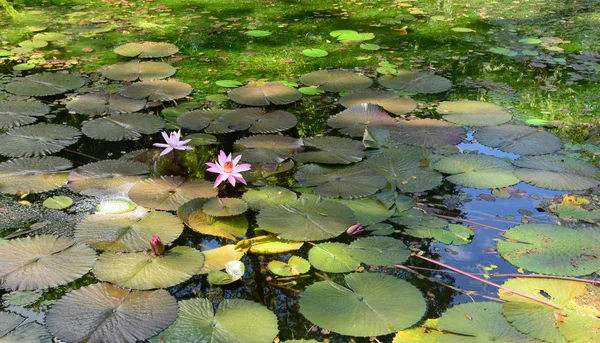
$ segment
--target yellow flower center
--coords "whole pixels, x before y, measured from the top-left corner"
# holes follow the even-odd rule
[[[234,167],[234,166],[232,161],[226,161],[223,166],[223,170],[227,173],[231,173]]]

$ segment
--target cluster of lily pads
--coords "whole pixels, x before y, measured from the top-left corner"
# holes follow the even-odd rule
[[[46,192],[66,186],[73,192],[100,198],[98,210],[78,223],[72,238],[49,235],[16,238],[0,246],[0,287],[16,291],[36,291],[67,284],[91,272],[100,282],[69,292],[55,303],[47,314],[45,327],[36,323],[21,324],[24,318],[10,312],[0,312],[0,336],[23,340],[28,337],[50,343],[52,335],[67,342],[132,342],[149,338],[153,341],[271,342],[279,333],[276,316],[265,307],[250,300],[226,299],[215,310],[211,301],[201,298],[178,301],[164,289],[206,275],[211,284],[224,285],[244,280],[243,254],[280,254],[298,251],[306,242],[312,245],[306,258],[295,256],[270,262],[267,269],[277,277],[294,277],[314,269],[329,273],[344,273],[345,286],[328,279],[310,284],[299,297],[300,312],[313,324],[344,335],[366,337],[396,333],[395,343],[426,335],[437,342],[460,342],[466,336],[499,341],[581,341],[598,339],[598,309],[578,305],[587,299],[598,301],[598,286],[562,280],[509,280],[506,285],[534,295],[549,294],[560,308],[552,309],[507,292],[499,294],[506,304],[483,302],[459,305],[447,311],[434,325],[443,331],[406,330],[420,321],[427,309],[421,292],[407,281],[379,272],[356,272],[363,264],[374,268],[398,265],[410,258],[410,249],[393,235],[400,227],[406,235],[454,245],[469,244],[474,234],[473,230],[427,213],[405,194],[433,190],[446,180],[460,186],[478,188],[503,188],[523,181],[541,187],[560,190],[584,190],[600,185],[599,168],[588,162],[556,154],[563,144],[557,136],[544,130],[511,122],[511,114],[497,105],[476,101],[443,101],[437,107],[438,119],[408,117],[418,104],[404,94],[436,94],[450,90],[452,81],[426,71],[400,71],[378,78],[379,89],[369,89],[375,81],[360,73],[342,70],[320,70],[302,76],[297,82],[322,92],[345,93],[338,101],[345,109],[326,120],[337,135],[297,137],[292,129],[299,123],[295,114],[274,106],[293,104],[304,96],[297,88],[278,83],[237,87],[228,92],[231,102],[249,107],[226,109],[180,104],[177,111],[163,110],[162,116],[141,112],[149,103],[170,102],[187,97],[193,90],[189,85],[169,78],[176,70],[163,62],[132,61],[107,67],[101,74],[110,80],[134,82],[113,93],[97,92],[77,96],[66,104],[67,110],[91,117],[80,127],[37,121],[49,113],[49,107],[38,100],[9,100],[0,103],[0,155],[14,158],[0,164],[0,192],[17,195]],[[92,139],[111,141],[132,140],[161,131],[167,124],[191,131],[202,131],[204,145],[232,132],[250,133],[234,142],[234,154],[253,167],[244,175],[250,186],[241,188],[241,197],[230,196],[226,185],[216,190],[210,181],[177,175],[151,175],[149,166],[162,158],[158,149],[135,150],[117,159],[94,162],[73,169],[70,160],[50,155],[76,143],[82,133]],[[498,252],[511,263],[533,272],[567,276],[586,275],[600,270],[599,254],[598,228],[532,224],[513,227],[498,244]],[[19,96],[42,97],[59,95],[83,86],[86,80],[73,74],[41,73],[14,80],[6,85],[6,91]],[[143,41],[115,47],[116,54],[139,58],[164,57],[178,52],[176,45]],[[204,251],[173,243],[187,228],[203,235],[221,237],[232,243]],[[466,140],[468,129],[476,129],[474,139],[491,148],[520,155],[515,161],[482,154],[461,152],[456,145]],[[294,175],[294,187],[264,186],[265,176],[288,171]],[[346,244],[337,238],[361,225],[363,237]],[[157,236],[167,247],[164,253],[150,248]],[[531,312],[544,318],[534,323],[526,319]],[[565,295],[564,289],[578,289]]]

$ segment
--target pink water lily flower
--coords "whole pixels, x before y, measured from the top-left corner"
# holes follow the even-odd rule
[[[229,181],[232,186],[235,186],[236,180],[244,184],[247,184],[243,177],[240,173],[251,169],[251,164],[243,164],[237,165],[242,156],[238,155],[235,159],[232,160],[232,153],[226,156],[224,151],[221,150],[218,158],[218,162],[216,163],[207,162],[206,164],[210,167],[207,171],[220,174],[217,178],[214,184],[215,189],[221,182],[225,181]]]
[[[176,150],[193,150],[194,148],[190,146],[184,145],[192,140],[190,139],[180,141],[181,137],[181,130],[177,131],[171,131],[170,136],[165,132],[161,133],[166,143],[154,143],[153,146],[165,148],[161,153],[160,156],[162,156],[170,152],[175,149]]]

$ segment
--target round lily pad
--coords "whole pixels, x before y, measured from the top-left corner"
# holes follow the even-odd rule
[[[129,252],[144,251],[148,250],[153,236],[158,236],[164,244],[168,244],[178,238],[183,231],[183,224],[179,218],[167,212],[155,211],[151,212],[143,211],[136,211],[125,214],[94,214],[87,217],[77,224],[75,231],[75,238],[77,242],[87,244],[98,250]]]
[[[174,297],[164,290],[149,291],[138,291],[122,289],[106,283],[97,283],[69,292],[52,306],[46,318],[46,323],[51,332],[60,340],[71,342],[78,342],[85,341],[90,343],[111,342],[123,342],[132,343],[149,338],[165,329],[176,319],[178,306]]]
[[[14,239],[5,244],[0,244],[0,287],[15,290],[23,290],[44,289],[66,284],[77,279],[85,274],[92,268],[97,257],[95,251],[87,246],[76,243],[68,238],[50,235],[44,235]]]
[[[512,228],[505,233],[504,237],[511,241],[499,241],[497,248],[500,255],[514,265],[537,273],[566,276],[586,275],[600,270],[600,259],[590,257],[597,256],[600,252],[599,235],[600,231],[599,227],[579,227],[575,229],[551,224],[524,224]]]
[[[215,82],[215,84],[221,87],[230,88],[235,88],[244,85],[240,82],[235,80],[219,80]]]
[[[44,40],[26,40],[25,41],[21,41],[18,45],[24,48],[35,49],[44,47],[48,45],[48,42]]]
[[[353,258],[350,254],[350,250],[347,244],[335,242],[328,242],[322,243],[316,245],[309,250],[308,257],[311,265],[315,268],[325,272],[338,273],[342,273],[354,271],[360,267],[360,261]]]
[[[330,118],[327,122],[328,125],[339,130],[340,133],[354,137],[362,137],[366,128],[376,127],[377,128],[390,128],[396,125],[396,120],[390,116],[377,105],[369,104],[360,104],[349,108],[341,112]]]
[[[324,57],[328,55],[329,53],[326,51],[321,49],[311,48],[310,49],[306,49],[302,51],[302,54],[309,57]]]
[[[143,134],[150,134],[158,132],[166,126],[165,121],[159,117],[151,114],[141,113],[126,113],[96,119],[83,124],[82,131],[85,135],[91,138],[110,141],[133,140],[141,138]]]
[[[374,194],[379,190],[385,187],[387,180],[381,175],[372,169],[362,166],[352,166],[354,167],[344,168],[329,173],[321,174],[313,174],[305,173],[300,170],[296,173],[295,178],[302,187],[315,187],[314,192],[319,195],[335,198],[341,197],[345,199],[362,198]]]
[[[548,154],[560,149],[562,145],[561,139],[555,135],[546,131],[523,125],[519,125],[505,124],[505,125],[482,128],[475,133],[473,137],[479,141],[479,143],[508,152],[521,155],[535,155]]]
[[[136,112],[144,108],[146,104],[146,100],[141,100],[124,97],[117,93],[111,94],[100,92],[82,95],[77,97],[67,103],[66,108],[71,111],[80,114],[94,115],[127,113],[132,112]]]
[[[306,150],[311,150],[296,154],[293,157],[295,161],[306,163],[308,162],[334,164],[348,164],[361,161],[364,156],[364,145],[358,141],[340,137],[328,136],[318,136],[303,139],[304,145]]]
[[[215,197],[207,200],[203,206],[203,212],[211,216],[220,217],[226,217],[235,216],[244,213],[248,209],[248,205],[244,200],[235,198],[227,198]]]
[[[6,85],[5,90],[16,95],[31,96],[48,96],[60,94],[79,88],[84,85],[84,80],[80,77],[68,74],[56,73],[43,73],[30,75],[22,79],[16,79]]]
[[[159,179],[149,179],[141,182],[132,187],[129,192],[129,198],[137,204],[145,207],[163,210],[176,210],[182,205],[195,198],[208,198],[216,196],[217,192],[209,181],[201,180],[186,181],[184,177],[176,176],[164,176]]]
[[[271,104],[278,105],[283,105],[292,103],[298,100],[302,97],[302,93],[295,88],[275,83],[271,83],[263,86],[255,86],[241,87],[233,89],[229,92],[229,98],[233,101],[240,104],[252,106],[266,106]]]
[[[102,71],[102,75],[108,79],[121,81],[152,80],[162,79],[175,75],[176,69],[167,63],[159,62],[145,62],[135,61],[133,62],[115,64]]]
[[[465,139],[467,131],[463,128],[442,120],[438,120],[426,118],[427,119],[420,119],[401,121],[394,128],[390,129],[391,137],[401,143],[418,146],[432,147],[439,144],[456,145]]]
[[[392,333],[411,326],[420,320],[425,313],[426,307],[423,297],[417,289],[407,282],[393,276],[376,273],[352,273],[344,276],[347,288],[330,281],[322,281],[309,285],[299,301],[300,311],[307,319],[318,326],[341,334],[360,337],[376,336]]]
[[[67,173],[63,171],[72,167],[71,162],[65,158],[49,156],[51,157],[33,158],[26,158],[14,159],[0,163],[0,192],[10,194],[22,194],[46,192],[61,187],[67,183]]]
[[[218,109],[201,109],[199,110],[189,111],[177,117],[177,124],[187,129],[196,130],[201,130],[207,127],[207,132],[216,133],[221,133],[232,132],[233,130],[226,127],[220,121],[220,117],[228,110]]]
[[[442,114],[444,119],[459,125],[476,126],[495,126],[511,121],[512,115],[499,106],[491,103],[476,101],[444,101],[439,104],[437,108],[438,113]]]
[[[35,117],[42,117],[50,112],[50,107],[40,102],[34,101],[0,101],[0,129],[9,128],[33,123],[38,119]]]
[[[259,108],[243,108],[230,111],[224,114],[220,119],[221,124],[233,130],[238,131],[247,129],[252,133],[273,133],[286,130],[296,126],[297,122],[296,116],[286,111],[279,111],[264,112]]]
[[[571,191],[588,189],[600,185],[600,177],[597,176],[600,171],[600,168],[588,162],[576,158],[553,155],[544,155],[540,156],[523,156],[514,161],[515,166],[520,167],[515,169],[515,174],[524,181],[535,186],[552,189],[561,190],[569,190]]]
[[[306,273],[309,271],[311,266],[309,262],[302,258],[297,256],[291,256],[287,262],[278,261],[276,260],[269,262],[268,267],[269,271],[276,275],[286,277],[290,276],[294,276]]]
[[[164,57],[172,55],[178,52],[179,48],[173,44],[162,42],[154,42],[144,41],[146,42],[129,43],[116,47],[113,51],[120,55],[129,57],[148,58]]]
[[[69,207],[73,204],[73,200],[69,197],[65,196],[53,196],[55,197],[51,197],[44,200],[43,205],[44,207],[52,209],[64,209]]]
[[[381,85],[387,88],[399,90],[411,93],[432,94],[444,92],[450,89],[452,85],[451,81],[443,77],[424,71],[400,71],[393,75],[385,75],[379,78],[378,81]]]
[[[80,135],[80,131],[73,127],[64,125],[40,123],[41,124],[29,125],[10,129],[5,133],[0,136],[0,154],[12,157],[27,157],[51,154],[57,152],[70,145],[76,143]]]
[[[182,98],[190,94],[193,89],[189,84],[173,80],[150,80],[146,81],[142,81],[131,84],[120,89],[119,92],[122,96],[135,99],[143,99],[147,98],[150,101],[170,101]]]
[[[291,240],[280,239],[276,237],[264,235],[241,241],[236,244],[236,249],[247,250],[255,254],[279,254],[299,250],[303,246],[304,242],[290,241]]]
[[[320,90],[334,92],[348,92],[362,90],[370,87],[373,81],[367,76],[348,71],[340,70],[321,70],[313,72],[304,75],[299,78],[299,82],[311,86],[317,86]]]
[[[297,197],[295,193],[286,188],[271,186],[267,186],[252,190],[248,190],[242,195],[242,199],[248,204],[248,207],[254,210],[261,210],[261,209],[293,201],[297,199]]]
[[[410,251],[403,242],[392,237],[372,236],[359,239],[352,242],[349,247],[349,256],[356,260],[371,266],[390,266],[396,264],[400,264],[406,261],[410,255]]]
[[[235,241],[240,237],[244,236],[248,229],[249,225],[248,221],[245,216],[224,217],[220,218],[208,215],[201,210],[196,210],[189,215],[188,222],[188,226],[193,230],[200,233],[208,235],[224,237],[224,238]]]
[[[417,105],[415,101],[408,97],[404,97],[392,92],[376,90],[366,90],[357,92],[344,96],[339,99],[339,103],[346,108],[362,104],[375,104],[381,107],[387,111],[397,115],[405,114],[411,112],[416,109]]]
[[[467,187],[478,188],[502,188],[516,184],[522,181],[514,174],[514,168],[511,163],[503,159],[497,157],[486,155],[454,155],[447,157],[443,157],[432,165],[434,168],[442,173],[453,174],[446,178],[456,184]]]
[[[204,263],[204,255],[198,250],[185,246],[177,246],[166,251],[165,256],[154,256],[146,252],[118,253],[106,252],[101,255],[95,265],[93,271],[97,278],[121,287],[136,289],[147,289],[164,288],[176,285],[187,280],[200,271]]]
[[[254,37],[262,37],[269,36],[273,33],[272,32],[264,30],[250,30],[243,33],[247,36]]]
[[[68,36],[64,34],[57,32],[42,32],[44,33],[39,33],[34,35],[33,38],[35,40],[41,40],[49,42],[50,41],[55,41],[64,40],[68,39]]]
[[[363,225],[371,225],[385,220],[392,216],[394,212],[394,208],[389,208],[381,201],[375,197],[368,197],[370,198],[353,199],[349,200],[343,199],[332,199],[329,201],[339,202],[349,207],[355,214],[357,222]]]
[[[108,214],[122,214],[130,212],[136,209],[137,205],[128,199],[120,198],[122,199],[116,198],[118,199],[113,199],[105,201],[101,203],[97,207],[97,213]]]
[[[90,196],[105,196],[109,195],[118,196],[122,196],[126,195],[131,187],[135,184],[145,179],[145,174],[150,173],[147,165],[136,161],[120,160],[102,160],[104,161],[93,162],[77,168],[69,173],[69,183],[68,187],[74,192]]]
[[[15,313],[2,311],[0,314],[0,341],[10,343],[10,342],[33,343],[52,343],[52,336],[44,326],[36,322],[30,322],[23,324],[27,319]]]
[[[274,135],[256,135],[237,140],[234,144],[235,148],[242,149],[242,160],[251,163],[280,163],[291,157],[294,153],[302,150],[302,140],[286,136]]]
[[[415,208],[412,208],[401,212],[398,217],[393,217],[390,221],[401,225],[407,227],[407,232],[414,232],[416,237],[420,236],[422,231],[428,232],[429,231],[442,229],[448,226],[448,222],[441,218],[429,215],[420,210]]]
[[[257,216],[257,223],[261,229],[274,233],[285,239],[300,241],[311,241],[322,240],[336,237],[343,233],[347,228],[355,223],[355,217],[353,212],[347,206],[340,204],[324,200],[319,197],[302,197],[295,201],[280,205],[264,208]]]
[[[153,343],[158,343],[161,339],[167,342],[200,342],[223,343],[239,342],[250,343],[271,343],[278,333],[277,317],[265,307],[252,301],[239,299],[226,299],[221,302],[215,312],[212,301],[204,298],[196,298],[179,302],[179,314],[176,321],[169,328],[153,339]]]

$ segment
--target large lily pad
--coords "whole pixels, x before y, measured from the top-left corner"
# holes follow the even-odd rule
[[[245,216],[239,216],[224,218],[219,218],[208,215],[202,209],[206,202],[205,199],[198,198],[190,201],[181,206],[177,211],[177,215],[193,230],[203,234],[223,237],[235,241],[238,237],[242,237],[246,232],[248,228],[248,222]]]
[[[267,186],[265,187],[261,187],[255,190],[248,190],[242,195],[242,199],[247,203],[250,209],[256,210],[260,210],[268,207],[286,203],[298,199],[295,193],[286,188],[271,186]]]
[[[34,123],[37,119],[36,117],[44,116],[50,112],[50,107],[41,102],[33,101],[28,102],[22,101],[2,101],[0,104],[0,129],[9,128]]]
[[[0,312],[0,342],[4,342],[9,343],[13,342],[26,343],[52,343],[52,337],[46,328],[42,325],[36,322],[30,322],[23,324],[27,319],[15,313],[2,311],[4,312]]]
[[[324,240],[337,237],[344,232],[347,228],[355,223],[355,216],[351,209],[344,205],[332,202],[314,196],[312,197],[302,197],[295,201],[273,207],[269,207],[262,210],[257,217],[257,222],[260,227],[265,230],[276,234],[285,239],[300,241]]]
[[[394,127],[390,129],[391,137],[401,143],[418,146],[432,147],[439,144],[456,145],[465,139],[466,135],[466,129],[444,121],[426,118],[427,119],[418,119],[405,121],[401,121]]]
[[[361,337],[376,336],[392,333],[411,326],[420,320],[426,309],[425,302],[420,292],[413,286],[407,282],[392,276],[376,273],[355,273],[344,276],[347,288],[330,281],[322,281],[309,285],[299,301],[300,311],[311,322],[321,327],[341,334]]]
[[[134,184],[145,179],[143,175],[149,173],[147,165],[136,161],[120,160],[104,160],[97,162],[89,163],[74,170],[69,173],[69,183],[68,187],[74,192],[91,196],[97,196],[114,195],[118,196],[125,195]]]
[[[173,80],[151,80],[149,81],[143,81],[121,88],[119,92],[122,96],[135,99],[144,99],[146,98],[151,101],[169,101],[182,98],[190,94],[193,89],[189,84]]]
[[[353,259],[372,266],[390,266],[396,264],[400,264],[406,261],[410,255],[410,251],[403,242],[392,237],[372,236],[359,239],[352,242],[349,247],[349,254]]]
[[[117,93],[113,94],[110,94],[102,92],[97,92],[79,96],[67,103],[66,108],[71,111],[80,114],[94,115],[127,113],[132,112],[136,112],[144,108],[146,104],[146,100],[141,100],[124,97]]]
[[[538,273],[566,276],[586,275],[600,270],[600,243],[600,227],[579,227],[575,229],[551,224],[524,224],[512,228],[506,232],[504,237],[510,241],[499,241],[497,249],[501,256],[516,266]]]
[[[169,328],[153,339],[154,343],[158,343],[161,339],[167,342],[229,343],[233,342],[256,343],[271,343],[278,333],[277,317],[265,307],[249,300],[235,299],[225,299],[219,305],[216,312],[213,308],[213,303],[209,300],[202,297],[188,300],[184,300],[179,303],[180,307],[177,319]]]
[[[407,227],[407,233],[416,237],[425,236],[427,232],[437,231],[442,230],[448,226],[448,222],[441,218],[429,215],[420,210],[415,208],[412,208],[400,213],[398,217],[393,217],[390,221],[401,225]]]
[[[165,256],[154,256],[146,252],[120,253],[106,252],[101,255],[95,265],[93,271],[98,279],[112,283],[120,287],[136,289],[147,289],[164,288],[176,285],[187,280],[199,272],[204,263],[204,255],[198,250],[184,246],[177,246],[166,251]]]
[[[348,164],[361,161],[364,156],[364,145],[359,141],[349,139],[340,137],[328,136],[318,136],[303,139],[305,149],[309,149],[313,150],[302,153],[295,154],[293,158],[297,161],[305,163],[308,162],[334,164]]]
[[[355,214],[357,222],[363,225],[372,225],[383,221],[392,216],[395,210],[394,208],[389,208],[385,204],[375,197],[370,197],[368,198],[354,199],[350,200],[340,199],[332,199],[329,201],[339,202],[349,207]]]
[[[450,334],[438,336],[436,342],[445,343],[460,343],[464,342],[473,343],[480,342],[519,343],[540,342],[535,339],[520,332],[509,324],[506,319],[502,314],[502,305],[498,303],[488,302],[473,302],[464,304],[457,305],[446,311],[441,317],[439,321],[438,328],[449,332]]]
[[[362,104],[374,104],[381,107],[387,111],[397,115],[405,114],[411,112],[416,109],[417,105],[415,101],[408,97],[404,97],[392,92],[376,90],[367,90],[363,91],[357,92],[341,97],[338,102],[343,106],[347,108]]]
[[[511,121],[512,115],[499,106],[491,103],[476,101],[445,101],[440,103],[437,109],[438,113],[444,115],[444,119],[459,125],[476,126],[495,126]]]
[[[339,130],[343,134],[355,137],[362,137],[366,128],[370,128],[374,127],[379,128],[390,128],[396,126],[396,121],[378,106],[371,104],[361,104],[349,108],[341,112],[330,118],[327,122],[328,125]]]
[[[91,138],[110,141],[131,140],[135,140],[141,138],[143,134],[150,134],[158,132],[166,126],[164,120],[157,116],[151,114],[141,113],[126,113],[97,119],[84,123],[82,127],[82,132],[87,136]]]
[[[264,112],[259,108],[243,108],[230,111],[224,114],[220,120],[221,124],[233,130],[238,131],[247,129],[252,133],[273,133],[286,130],[296,126],[297,122],[296,116],[286,111],[277,110],[279,111]]]
[[[70,145],[76,143],[80,135],[80,131],[73,127],[64,125],[40,123],[40,124],[31,125],[13,128],[0,136],[0,154],[12,157],[27,157],[51,154],[57,152]]]
[[[132,187],[129,192],[129,198],[137,204],[145,207],[163,210],[176,210],[182,205],[195,198],[209,198],[217,195],[217,190],[215,190],[210,182],[203,180],[198,180],[186,181],[184,177],[178,176],[164,176],[159,179],[149,179],[141,182]]]
[[[53,305],[46,318],[46,323],[50,330],[58,339],[69,342],[110,343],[124,342],[133,343],[150,337],[158,333],[167,327],[176,319],[178,306],[174,297],[164,290],[150,291],[137,291],[122,289],[106,283],[97,283],[72,291],[60,299]]]
[[[294,153],[302,150],[303,143],[302,140],[286,136],[272,135],[255,135],[237,140],[234,144],[237,148],[242,148],[242,160],[251,163],[280,163],[291,157]]]
[[[325,272],[338,273],[342,273],[354,271],[360,267],[360,261],[353,258],[350,254],[350,250],[347,244],[335,242],[324,242],[326,243],[317,244],[309,250],[308,257],[311,265],[315,268]]]
[[[74,75],[58,73],[43,73],[39,74],[34,74],[21,79],[17,79],[7,84],[5,88],[8,92],[19,95],[28,96],[48,96],[61,94],[81,87],[84,83],[84,79]]]
[[[320,90],[334,92],[348,92],[362,90],[370,87],[373,81],[367,76],[348,71],[340,70],[321,70],[306,74],[300,77],[298,82],[311,86],[317,86]]]
[[[158,236],[164,244],[168,244],[178,238],[183,231],[183,224],[179,218],[167,212],[155,211],[151,212],[143,211],[135,211],[124,214],[117,215],[109,214],[94,214],[87,217],[77,224],[75,232],[75,238],[77,242],[87,244],[98,250],[128,252],[147,251],[153,236]]]
[[[326,174],[313,174],[305,173],[300,170],[296,173],[295,178],[302,187],[315,187],[314,192],[320,195],[333,198],[341,197],[345,199],[360,198],[371,195],[384,188],[387,183],[386,179],[381,175],[372,169],[362,166],[356,166],[337,170]]]
[[[516,184],[521,181],[513,172],[514,168],[511,163],[503,159],[497,157],[486,155],[455,155],[447,157],[443,157],[432,165],[433,167],[442,173],[451,174],[447,179],[456,184],[467,187],[478,188],[501,188]]]
[[[0,164],[0,193],[17,194],[38,193],[52,190],[60,187],[67,183],[67,173],[63,171],[72,167],[71,162],[65,158],[49,156],[51,157],[13,159]]]
[[[133,62],[115,64],[102,71],[102,75],[108,79],[122,81],[151,80],[162,79],[175,75],[176,69],[167,63],[159,62],[145,62],[135,61]]]
[[[127,43],[114,48],[114,52],[120,55],[129,57],[148,58],[164,57],[172,55],[178,52],[179,48],[172,44],[164,42],[153,42],[145,41],[143,42]]]
[[[240,104],[252,106],[266,106],[271,104],[278,105],[283,105],[292,103],[298,100],[302,97],[302,93],[295,88],[279,84],[272,83],[261,86],[257,86],[241,87],[233,89],[229,92],[229,98],[233,101]]]
[[[220,117],[228,111],[221,109],[199,109],[201,110],[189,111],[177,117],[177,123],[182,127],[193,130],[201,130],[207,127],[207,132],[214,133],[223,133],[232,132],[233,130],[226,127],[220,121]]]
[[[508,152],[521,155],[535,155],[548,154],[560,149],[562,145],[561,139],[555,135],[546,131],[524,125],[516,125],[506,124],[506,125],[487,127],[479,130],[474,134],[474,138],[482,144]]]
[[[535,186],[552,189],[561,190],[584,190],[600,185],[600,179],[598,176],[600,172],[600,168],[588,162],[576,158],[553,155],[544,155],[540,156],[523,156],[513,162],[517,167],[514,173],[524,181]]]
[[[97,257],[95,251],[87,246],[76,243],[68,238],[50,235],[38,236],[14,239],[5,244],[0,245],[0,286],[7,289],[20,290],[44,289],[66,284],[79,278],[88,272],[92,268]]]
[[[450,89],[452,85],[451,81],[443,77],[424,71],[399,71],[394,76],[390,75],[385,75],[379,78],[378,81],[384,87],[412,93],[431,94],[444,92]]]
[[[236,198],[229,198],[215,197],[207,200],[204,204],[202,209],[204,213],[211,216],[220,217],[228,217],[235,216],[239,215],[243,213],[248,209],[248,205],[244,200]]]

